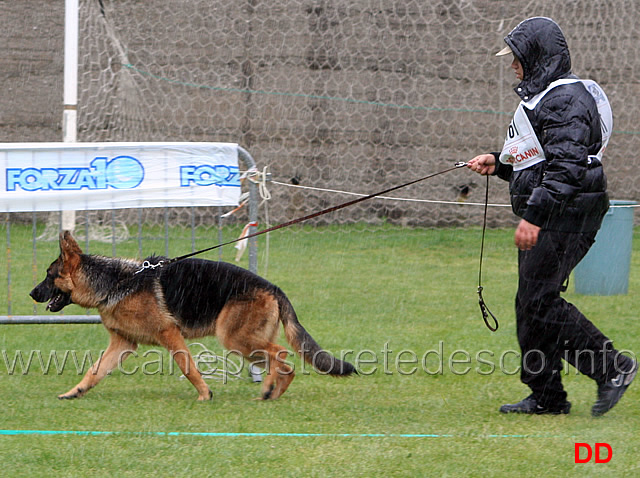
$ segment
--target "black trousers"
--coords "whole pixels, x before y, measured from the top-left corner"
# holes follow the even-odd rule
[[[567,396],[561,381],[563,359],[585,374],[600,384],[614,377],[628,368],[628,359],[617,352],[608,338],[573,305],[559,295],[566,290],[566,283],[572,270],[585,255],[593,243],[596,233],[569,233],[541,230],[536,246],[528,251],[519,251],[518,261],[519,269],[519,281],[516,304],[517,333],[522,355],[521,381],[530,387],[539,405],[551,408],[564,402]]]

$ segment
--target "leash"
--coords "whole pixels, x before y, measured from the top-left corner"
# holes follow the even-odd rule
[[[466,166],[467,162],[456,162],[454,166],[422,177],[397,186],[346,202],[287,222],[258,231],[254,233],[171,259],[167,261],[162,261],[152,264],[148,261],[144,261],[141,268],[136,274],[147,269],[155,269],[164,265],[173,263],[244,240],[294,225],[295,224],[333,212],[382,195],[395,191],[434,177]],[[487,220],[489,185],[489,177],[487,174],[483,225],[480,256],[478,286],[479,304],[485,324],[491,331],[495,332],[499,328],[498,320],[486,305],[482,295],[482,267],[484,250],[485,234],[487,224]],[[491,317],[493,324],[490,322],[489,317]]]
[[[242,237],[210,247],[177,257],[161,264],[168,264],[176,262],[222,247],[280,229],[330,213],[391,192],[420,182],[434,177],[466,166],[467,162],[456,162],[454,166],[396,186],[353,200],[301,217],[292,220],[275,226],[270,227]],[[152,266],[149,264],[143,264],[143,270]]]
[[[486,183],[485,200],[483,222],[481,245],[479,263],[478,290],[477,290],[479,298],[479,305],[485,325],[494,333],[499,327],[498,321],[494,314],[490,311],[485,302],[482,293],[483,289],[482,282],[482,269],[485,239],[485,235],[487,224],[488,200],[489,192],[489,175],[487,175]],[[489,317],[491,318],[492,323],[490,322]]]

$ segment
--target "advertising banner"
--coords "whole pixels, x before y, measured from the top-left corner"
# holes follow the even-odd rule
[[[15,212],[112,209],[161,207],[212,206],[237,206],[240,195],[240,175],[238,163],[238,145],[231,143],[0,143],[0,212]]]

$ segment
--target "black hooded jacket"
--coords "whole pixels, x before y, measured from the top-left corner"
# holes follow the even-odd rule
[[[559,85],[547,92],[533,110],[524,109],[544,151],[546,160],[522,170],[514,171],[511,166],[499,162],[497,153],[495,174],[509,182],[512,207],[515,214],[531,223],[546,229],[569,232],[589,232],[598,230],[609,204],[606,188],[606,180],[601,163],[596,159],[590,161],[589,156],[597,154],[602,145],[600,118],[595,100],[581,82]],[[505,41],[523,66],[523,79],[514,90],[522,100],[527,101],[544,91],[554,80],[577,77],[571,73],[571,61],[565,37],[557,24],[548,18],[536,17],[524,21],[506,36]]]

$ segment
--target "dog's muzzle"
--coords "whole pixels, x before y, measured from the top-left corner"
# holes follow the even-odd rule
[[[35,302],[41,303],[49,301],[45,309],[54,312],[58,312],[68,305],[72,303],[71,295],[56,288],[52,289],[41,284],[33,289],[29,294]]]

